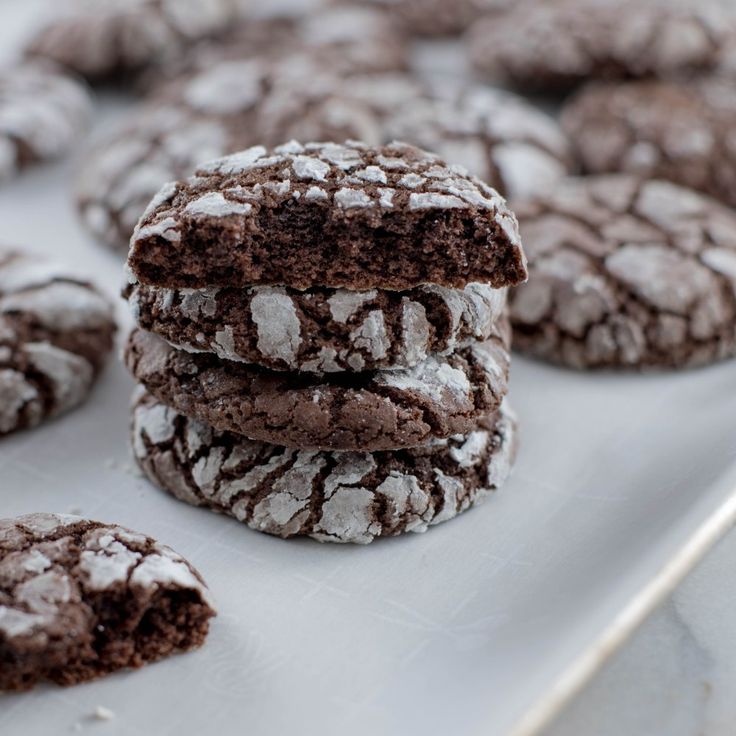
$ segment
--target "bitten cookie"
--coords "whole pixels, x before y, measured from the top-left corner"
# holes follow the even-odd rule
[[[68,268],[38,257],[0,249],[0,436],[16,430],[35,426],[45,419],[62,413],[82,403],[88,395],[112,348],[115,329],[112,304],[93,287]]]
[[[243,363],[222,360],[210,353],[194,354],[176,350],[155,335],[135,329],[125,350],[125,360],[132,375],[160,400],[184,414],[203,421],[220,430],[236,432],[250,438],[303,449],[378,450],[410,447],[471,430],[480,416],[496,411],[507,391],[510,331],[505,320],[487,343],[472,342],[448,356],[431,356],[411,369],[375,372],[328,374],[324,376],[303,373],[269,371]]]
[[[736,67],[733,41],[736,36],[736,7],[728,0],[651,0],[645,3],[634,0],[530,0],[512,4],[508,10],[480,20],[471,28],[469,38],[470,55],[477,69],[496,79],[512,83],[520,87],[547,91],[564,90],[592,78],[668,78]]]
[[[573,165],[570,147],[557,122],[522,98],[509,92],[481,86],[463,86],[443,84],[435,86],[432,92],[394,107],[382,126],[384,140],[403,140],[435,153],[453,164],[460,164],[507,197],[524,197],[547,190],[561,177],[570,173]]]
[[[733,82],[709,78],[697,82],[685,83],[646,81],[621,84],[597,84],[586,87],[565,105],[562,116],[563,125],[574,143],[585,170],[592,173],[629,172],[648,178],[663,178],[706,193],[731,205],[736,205],[736,150],[730,142],[731,133],[736,126],[736,98]]]
[[[234,434],[217,432],[201,422],[183,417],[142,390],[136,395],[133,408],[132,439],[135,457],[146,475],[156,485],[182,501],[230,515],[256,530],[282,537],[306,535],[322,542],[368,543],[379,537],[425,531],[428,527],[449,520],[503,485],[510,473],[516,455],[517,431],[515,416],[503,407],[496,416],[481,419],[480,424],[465,436],[458,436],[420,448],[371,454],[366,452],[332,453],[291,449],[248,440]]]
[[[29,63],[0,71],[0,181],[11,177],[25,167],[36,162],[57,158],[67,153],[82,134],[90,119],[92,106],[90,95],[83,85],[48,65],[39,63]]]
[[[516,219],[497,192],[459,167],[447,166],[441,158],[400,142],[377,149],[352,140],[345,145],[288,143],[270,152],[259,146],[201,166],[192,178],[163,186],[144,213],[132,237],[128,265],[140,283],[170,288],[277,284],[302,289],[318,285],[363,290],[377,288],[403,290],[428,282],[460,289],[473,282],[485,282],[497,289],[524,281],[526,272]]]
[[[471,284],[462,291],[428,285],[404,292],[375,290],[358,292],[337,289],[317,288],[301,291],[280,287],[264,287],[181,290],[142,286],[136,283],[127,288],[127,296],[135,322],[144,330],[158,334],[174,346],[192,352],[212,352],[224,359],[242,361],[277,370],[294,370],[320,373],[413,367],[433,353],[445,354],[471,339],[486,340],[506,307],[506,289],[496,290],[482,284]]]
[[[547,195],[517,205],[530,259],[530,281],[510,295],[515,347],[537,357],[576,368],[676,368],[706,364],[736,354],[736,213],[699,193],[659,180],[642,181],[627,174],[567,180]]]
[[[222,32],[233,19],[234,11],[231,0],[107,0],[103,3],[86,0],[76,0],[65,13],[45,26],[31,41],[27,48],[27,55],[52,60],[94,83],[122,79],[149,66],[169,54],[175,54],[199,39]]]
[[[45,679],[65,686],[87,681],[126,667],[137,668],[178,651],[196,648],[204,642],[214,607],[202,578],[187,561],[169,548],[144,535],[116,526],[72,516],[40,513],[0,521],[0,690],[26,690]]]

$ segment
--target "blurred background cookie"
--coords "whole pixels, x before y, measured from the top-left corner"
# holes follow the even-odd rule
[[[529,281],[512,292],[510,299],[515,348],[538,358],[580,369],[603,368],[680,368],[710,363],[736,354],[736,215],[732,210],[703,195],[665,181],[641,179],[630,175],[612,175],[568,180],[557,185],[552,192],[516,204],[529,261]]]
[[[521,0],[506,10],[477,21],[468,34],[469,53],[476,68],[493,80],[508,82],[521,88],[551,92],[567,90],[589,79],[606,78],[670,78],[735,68],[736,6],[728,0],[556,0]]]
[[[9,250],[0,250],[0,435],[35,426],[82,403],[87,397],[112,348],[115,329],[112,305],[95,288],[69,268],[42,258]]]
[[[233,0],[108,0],[102,3],[91,0],[73,0],[56,19],[49,22],[30,42],[26,50],[27,55],[51,60],[94,83],[124,80],[166,57],[175,55],[198,40],[222,32],[234,18]]]
[[[0,69],[0,181],[10,178],[20,170],[36,162],[57,158],[68,153],[83,134],[91,118],[92,104],[88,90],[79,82],[64,74],[50,64],[37,62],[20,64]]]
[[[563,106],[562,124],[575,148],[585,171],[590,173],[631,172],[644,177],[663,178],[706,193],[736,207],[736,141],[732,138],[736,125],[736,83],[726,79],[709,78],[687,83],[648,81],[613,84],[596,84],[585,87]]]

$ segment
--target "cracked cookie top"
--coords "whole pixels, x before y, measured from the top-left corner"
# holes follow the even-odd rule
[[[304,289],[316,285],[357,289],[407,289],[427,282],[461,288],[472,282],[486,282],[497,288],[522,282],[526,274],[516,219],[496,191],[458,166],[448,166],[441,158],[404,143],[372,148],[361,142],[300,144],[294,141],[269,151],[260,145],[201,166],[192,178],[165,185],[148,206],[134,232],[127,264],[140,283],[169,287],[241,286],[275,284]]]
[[[578,368],[619,367],[681,367],[709,363],[736,353],[736,215],[730,209],[698,193],[661,180],[644,180],[628,175],[611,175],[567,180],[547,196],[516,203],[530,259],[530,280],[510,296],[515,348],[539,357]]]
[[[376,538],[426,530],[432,526],[451,519],[505,484],[513,465],[517,445],[515,416],[505,407],[481,420],[469,433],[441,440],[424,447],[394,452],[319,452],[286,448],[250,440],[234,434],[214,430],[208,425],[181,415],[142,390],[133,399],[132,443],[136,460],[152,482],[182,501],[228,514],[258,531],[283,537],[308,536],[322,542],[367,544]]]

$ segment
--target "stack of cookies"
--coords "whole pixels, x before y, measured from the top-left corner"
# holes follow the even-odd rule
[[[505,311],[506,288],[525,280],[526,268],[515,218],[495,189],[431,154],[400,142],[377,148],[349,140],[345,145],[289,143],[269,151],[258,146],[201,166],[192,178],[163,186],[142,216],[131,242],[127,295],[137,325],[126,347],[126,363],[140,385],[134,399],[132,428],[135,457],[149,479],[181,500],[234,516],[254,529],[284,537],[305,534],[321,541],[368,543],[377,537],[422,530],[453,517],[502,484],[511,469],[516,447],[516,423],[504,403],[508,383],[510,331]]]

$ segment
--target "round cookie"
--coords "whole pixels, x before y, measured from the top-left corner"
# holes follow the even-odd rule
[[[48,65],[40,63],[28,63],[0,70],[0,181],[11,177],[30,164],[60,157],[68,152],[83,132],[91,116],[92,104],[88,91],[81,84]]]
[[[471,284],[462,291],[427,285],[403,293],[378,290],[359,292],[338,289],[318,288],[301,291],[280,287],[264,287],[182,290],[145,286],[135,283],[128,288],[127,296],[135,322],[144,330],[156,333],[174,346],[192,352],[211,352],[223,359],[241,361],[277,370],[294,370],[318,373],[402,368],[413,367],[433,353],[447,354],[469,339],[486,340],[506,307],[506,289],[495,290],[483,284]]]
[[[733,83],[722,79],[708,78],[696,82],[686,83],[646,81],[617,84],[597,84],[586,87],[565,104],[562,116],[563,126],[574,143],[585,170],[591,173],[630,172],[648,178],[662,178],[706,193],[731,205],[736,205],[736,151],[730,142],[730,135],[736,124],[736,97],[733,92]]]
[[[494,79],[509,82],[523,88],[547,91],[564,90],[592,78],[669,78],[722,69],[736,69],[733,39],[736,35],[736,7],[728,0],[652,0],[645,3],[634,0],[528,0],[511,5],[508,10],[477,21],[470,29],[468,41],[470,54],[476,68]]]
[[[252,59],[224,59],[187,78],[162,87],[124,122],[87,153],[75,185],[77,204],[84,226],[100,241],[114,248],[127,249],[135,224],[163,182],[180,179],[191,174],[198,164],[257,144],[276,145],[292,138],[315,140],[342,140],[360,136],[378,144],[382,139],[382,120],[389,109],[420,93],[419,85],[404,75],[360,75],[342,83],[320,58],[302,54],[286,56],[275,62]],[[340,91],[347,87],[351,90],[348,99]]]
[[[630,175],[612,175],[568,180],[547,195],[516,204],[530,260],[530,281],[510,295],[515,348],[539,358],[580,369],[603,368],[679,368],[706,364],[736,354],[736,213],[705,196],[662,180],[642,180]]]
[[[135,396],[132,423],[132,442],[136,459],[146,476],[156,485],[182,501],[228,514],[258,531],[286,538],[306,535],[318,541],[367,544],[377,538],[411,532],[424,532],[428,527],[449,520],[501,487],[509,475],[517,452],[517,427],[514,416],[504,407],[494,416],[485,418],[466,436],[458,436],[420,448],[384,453],[348,452],[319,452],[286,448],[245,439],[230,433],[217,432],[205,424],[178,414],[142,390]]]
[[[42,258],[0,249],[0,436],[21,429],[36,426],[44,420],[62,413],[82,403],[88,395],[112,348],[115,329],[112,304],[93,287],[68,268]]]
[[[75,0],[65,13],[47,24],[31,41],[26,50],[28,56],[49,59],[95,83],[123,79],[146,68],[168,55],[180,53],[197,40],[223,32],[234,18],[234,9],[231,0],[106,0],[102,2],[91,0]]]
[[[224,361],[213,354],[180,352],[153,334],[134,329],[125,351],[125,361],[132,375],[158,399],[183,414],[198,419],[222,431],[230,431],[265,442],[308,449],[353,450],[371,451],[410,447],[470,431],[480,416],[496,411],[507,391],[509,360],[509,324],[504,320],[486,343],[473,341],[448,356],[431,356],[413,368],[403,370],[317,375],[297,372],[269,371],[240,362]]]
[[[427,282],[458,289],[477,281],[499,288],[523,282],[526,272],[516,219],[497,192],[460,167],[449,166],[439,157],[403,143],[374,148],[359,142],[300,144],[294,141],[269,151],[261,145],[201,166],[192,178],[163,186],[142,216],[132,237],[128,264],[137,281],[148,285],[191,288],[277,284],[299,289],[324,286],[363,290],[378,288],[404,291]]]
[[[508,197],[524,197],[548,190],[562,176],[571,173],[572,157],[569,144],[556,121],[520,97],[509,92],[482,86],[461,86],[444,84],[433,89],[431,93],[405,103],[393,111],[384,124],[383,140],[403,140],[435,153],[451,163],[461,165]]]
[[[84,682],[126,667],[137,668],[178,651],[193,649],[204,642],[214,607],[202,578],[188,562],[169,548],[146,536],[121,527],[72,516],[38,513],[0,521],[0,690],[26,690],[45,679],[64,686]]]

